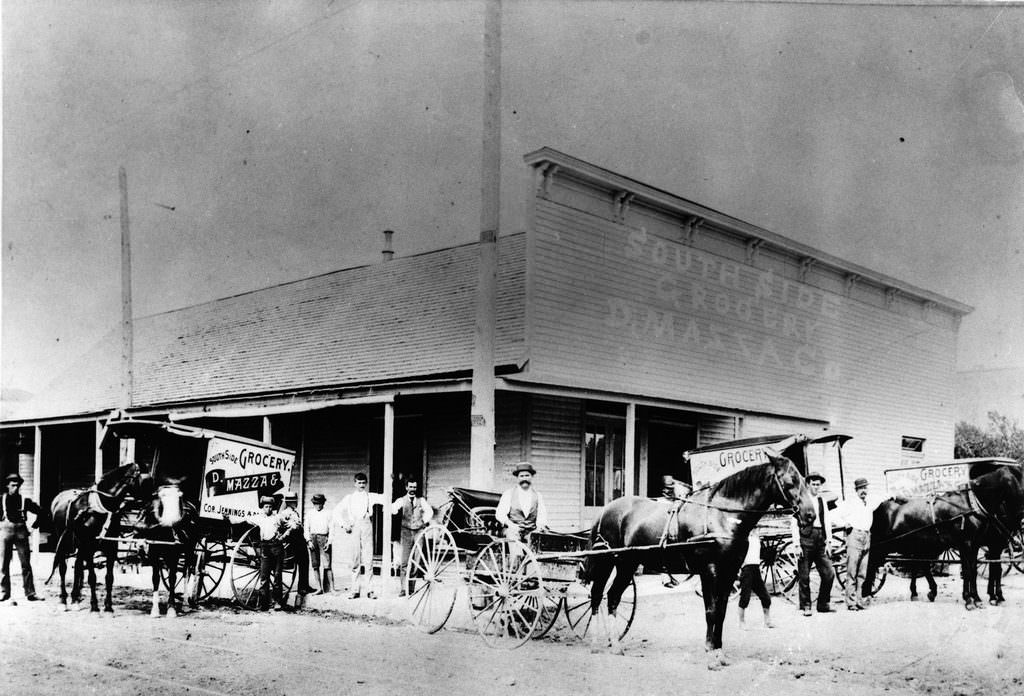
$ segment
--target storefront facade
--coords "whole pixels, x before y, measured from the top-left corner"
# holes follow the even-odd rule
[[[953,450],[955,342],[959,318],[971,308],[795,243],[781,236],[547,148],[525,157],[534,175],[526,230],[499,239],[494,490],[509,486],[511,466],[526,458],[534,464],[555,528],[585,526],[608,501],[625,493],[655,494],[662,473],[687,479],[682,452],[733,438],[795,432],[817,435],[829,431],[851,435],[844,458],[847,481],[898,466],[905,442],[918,442],[925,460],[950,458]],[[432,502],[443,502],[447,486],[469,484],[469,417],[477,248],[472,244],[320,276],[135,321],[135,388],[127,414],[176,420],[258,438],[298,450],[297,483],[303,502],[319,491],[336,503],[350,487],[353,473],[368,471],[372,491],[400,491],[406,478],[419,478]],[[21,471],[44,504],[62,487],[85,484],[116,463],[93,453],[102,423],[117,403],[81,408],[69,397],[54,406],[4,419],[3,469]]]

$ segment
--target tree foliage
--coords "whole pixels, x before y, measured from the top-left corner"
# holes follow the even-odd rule
[[[995,411],[989,411],[988,416],[988,424],[985,429],[961,420],[956,426],[954,456],[958,458],[989,457],[1008,457],[1024,463],[1024,429],[1014,420]]]

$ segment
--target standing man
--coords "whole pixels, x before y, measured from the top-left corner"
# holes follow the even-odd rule
[[[2,558],[2,570],[0,570],[0,601],[6,601],[11,597],[10,566],[13,550],[17,551],[22,571],[23,588],[27,601],[38,601],[42,599],[36,596],[32,569],[26,513],[31,512],[38,517],[40,509],[36,503],[20,494],[20,488],[23,482],[22,476],[12,472],[5,479],[5,491],[0,500],[0,558]]]
[[[343,498],[335,509],[332,519],[334,525],[343,529],[347,535],[351,535],[350,562],[352,570],[352,581],[350,599],[359,598],[364,587],[368,598],[375,599],[377,595],[368,589],[372,578],[373,544],[372,505],[382,505],[386,502],[382,494],[367,492],[368,477],[365,473],[359,472],[354,477],[354,490]],[[361,567],[363,571],[363,580],[360,584],[360,571]]]
[[[532,488],[532,478],[537,473],[529,462],[519,462],[512,472],[517,480],[517,486],[506,490],[500,498],[495,514],[496,520],[506,526],[506,538],[513,540],[527,542],[531,533],[538,529],[546,529],[548,516],[542,496]]]
[[[298,497],[295,492],[288,491],[284,494],[283,505],[280,515],[283,523],[287,529],[286,538],[289,550],[293,553],[298,575],[298,606],[302,606],[305,596],[316,591],[309,584],[309,551],[301,518],[297,510]]]
[[[307,513],[305,527],[306,538],[308,541],[314,577],[319,586],[313,594],[317,595],[331,591],[333,584],[331,533],[331,514],[323,508],[327,498],[322,493],[312,495],[311,501],[314,507],[313,511]],[[323,570],[322,576],[320,570],[322,566]]]
[[[411,479],[406,482],[406,495],[399,497],[393,502],[391,510],[392,514],[401,513],[401,530],[400,534],[401,554],[400,566],[404,579],[415,537],[429,522],[433,516],[433,511],[425,498],[418,496],[418,482]],[[414,591],[414,580],[410,579],[409,587],[402,586],[399,592],[400,597]]]
[[[276,502],[274,496],[262,496],[259,500],[262,514],[253,519],[259,531],[260,565],[259,573],[260,591],[259,611],[268,611],[272,600],[278,604],[278,610],[293,611],[292,607],[285,602],[282,587],[282,580],[284,556],[284,539],[288,532],[288,526],[274,510]]]
[[[856,611],[864,609],[864,597],[861,587],[864,581],[867,568],[867,560],[870,549],[870,532],[874,511],[882,501],[879,497],[870,495],[868,491],[869,481],[865,478],[857,478],[854,483],[856,497],[844,502],[838,510],[846,535],[847,558],[845,598],[847,610]]]
[[[829,605],[834,575],[834,571],[828,554],[831,534],[831,525],[828,513],[828,505],[820,493],[825,477],[819,473],[813,471],[807,477],[815,511],[814,520],[808,526],[798,525],[795,517],[792,524],[792,537],[794,548],[801,550],[798,563],[800,608],[804,616],[811,616],[810,569],[813,563],[820,577],[820,585],[817,601],[817,612],[822,613],[835,612]]]

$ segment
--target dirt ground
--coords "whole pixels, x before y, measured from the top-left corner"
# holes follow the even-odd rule
[[[805,618],[784,598],[775,598],[776,629],[763,629],[757,615],[748,630],[738,629],[735,606],[730,606],[724,646],[732,665],[709,672],[703,648],[703,607],[690,582],[666,592],[650,577],[641,582],[636,622],[624,642],[626,655],[592,654],[590,646],[572,637],[560,623],[550,636],[511,652],[489,649],[473,631],[465,611],[456,611],[445,630],[429,636],[404,623],[402,600],[346,600],[341,594],[311,600],[309,609],[297,614],[244,612],[220,601],[173,619],[149,617],[149,594],[138,587],[118,586],[115,615],[62,611],[53,586],[44,587],[45,603],[27,604],[16,585],[14,600],[0,605],[0,671],[8,694],[392,694],[396,693],[505,694],[766,694],[984,694],[1014,696],[1024,693],[1024,652],[1020,646],[1024,620],[1024,576],[1014,572],[1004,582],[1008,604],[967,613],[958,602],[958,581],[942,577],[937,602],[908,602],[907,581],[892,576],[867,612],[839,612]]]

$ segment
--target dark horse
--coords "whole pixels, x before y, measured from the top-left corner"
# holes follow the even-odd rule
[[[705,648],[713,654],[709,669],[726,664],[722,650],[722,635],[729,595],[747,549],[748,533],[773,504],[791,508],[807,525],[813,520],[814,512],[811,498],[802,476],[790,460],[766,448],[770,462],[746,468],[679,501],[677,514],[663,502],[633,496],[616,499],[606,506],[591,532],[591,549],[633,549],[590,556],[584,576],[591,581],[591,612],[600,629],[594,633],[595,649],[602,640],[620,655],[622,651],[618,636],[608,630],[608,617],[614,617],[622,595],[641,562],[658,563],[682,559],[689,570],[700,574],[707,628]],[[615,576],[607,593],[607,616],[601,615],[604,589],[614,569]]]
[[[943,551],[954,549],[959,552],[963,584],[962,598],[968,610],[983,606],[977,591],[977,560],[980,547],[986,547],[985,559],[998,562],[1014,531],[1019,529],[1024,511],[1024,486],[1021,468],[1016,466],[1004,466],[972,479],[964,489],[946,492],[933,497],[886,501],[875,510],[871,533],[871,548],[862,593],[866,593],[886,555],[893,554],[935,562]],[[997,562],[989,564],[988,591],[990,604],[997,605],[1004,601],[1001,588],[1002,566]],[[934,600],[936,589],[930,574],[925,574],[929,579],[929,599]]]
[[[107,473],[90,489],[71,489],[60,492],[52,501],[51,512],[55,532],[58,536],[50,579],[58,569],[60,574],[60,598],[64,608],[68,610],[66,584],[67,557],[75,556],[74,580],[71,594],[72,602],[80,603],[84,571],[87,567],[91,594],[91,611],[99,612],[94,559],[96,551],[103,550],[106,556],[106,597],[103,610],[112,613],[113,568],[117,550],[116,545],[99,539],[105,529],[114,525],[120,517],[123,505],[129,494],[137,494],[142,476],[137,464],[129,463]]]
[[[135,537],[143,541],[144,552],[152,568],[152,602],[150,616],[160,617],[159,601],[160,597],[161,567],[166,570],[168,591],[167,618],[175,618],[182,607],[175,590],[180,565],[188,570],[194,562],[197,521],[198,516],[195,506],[184,500],[179,480],[169,479],[157,485],[135,528]],[[188,574],[186,570],[183,583],[183,595],[189,595],[187,584]],[[184,564],[179,563],[184,558]]]

